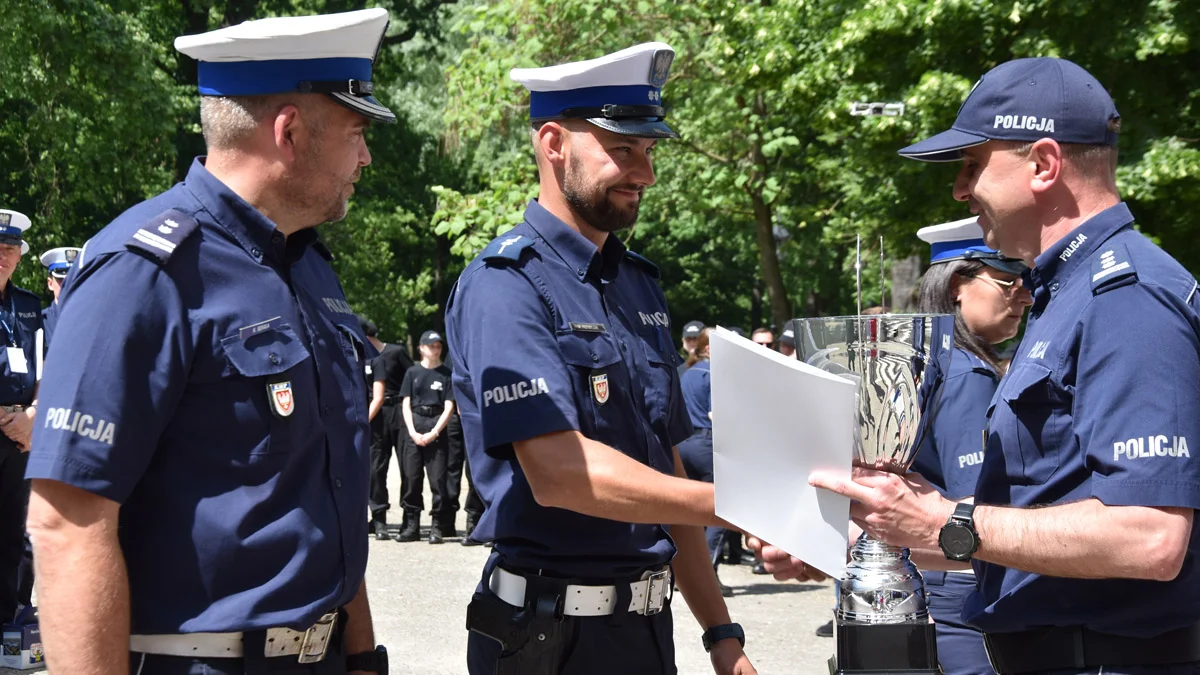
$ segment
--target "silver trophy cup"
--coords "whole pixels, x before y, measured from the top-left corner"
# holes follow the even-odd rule
[[[950,315],[876,315],[797,319],[796,352],[801,361],[858,383],[854,443],[855,465],[899,474],[907,472],[930,428],[952,353],[954,317]],[[907,672],[938,672],[935,644],[920,573],[909,559],[908,551],[864,536],[854,545],[842,584],[837,612],[838,640],[837,673],[864,673],[900,670]]]

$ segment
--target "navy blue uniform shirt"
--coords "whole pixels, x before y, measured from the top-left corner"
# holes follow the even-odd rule
[[[54,332],[57,326],[58,319],[60,312],[60,306],[57,301],[53,301],[50,305],[41,310],[42,327],[44,335],[43,340],[43,350],[47,352]]]
[[[995,372],[978,356],[960,347],[956,347],[951,358],[949,370],[931,427],[910,469],[922,475],[946,498],[957,500],[974,494],[983,459],[983,430],[987,422],[987,411],[997,387],[998,378]]]
[[[15,286],[10,281],[5,289],[5,297],[0,304],[0,340],[5,348],[0,350],[0,405],[27,405],[32,402],[37,383],[36,368],[36,333],[42,326],[40,300],[35,294]],[[24,367],[10,362],[8,348],[15,347],[24,353]]]
[[[707,359],[701,359],[695,363],[684,372],[681,378],[681,387],[684,400],[689,417],[694,427],[712,429],[712,422],[709,416],[712,408],[711,399],[711,362]]]
[[[623,576],[671,560],[676,550],[663,526],[625,523],[537,505],[511,444],[554,432],[576,430],[666,474],[674,474],[673,447],[693,433],[682,400],[666,305],[653,265],[629,252],[615,236],[608,237],[602,251],[535,201],[526,208],[524,222],[491,243],[463,272],[447,306],[447,336],[455,360],[453,383],[476,487],[487,506],[473,537],[491,541],[509,565],[593,578]]]
[[[314,230],[302,230],[285,239],[274,224],[222,184],[197,159],[184,182],[121,215],[91,240],[62,299],[62,318],[72,329],[56,337],[46,372],[27,477],[61,481],[120,503],[120,541],[129,573],[133,633],[228,632],[275,626],[303,627],[354,597],[365,573],[367,546],[368,425],[362,378],[367,344]]]
[[[1023,506],[1050,505],[1095,498],[1105,504],[1200,509],[1200,395],[1200,344],[1196,279],[1176,261],[1132,228],[1133,217],[1123,202],[1092,217],[1039,257],[1027,278],[1034,300],[1023,341],[993,400],[983,465],[975,496],[977,503]],[[1182,571],[1174,581],[1060,579],[975,561],[980,590],[967,599],[963,618],[986,632],[1007,632],[1045,626],[1081,626],[1107,633],[1145,638],[1200,621],[1200,569],[1197,565],[1198,527],[1193,529]]]

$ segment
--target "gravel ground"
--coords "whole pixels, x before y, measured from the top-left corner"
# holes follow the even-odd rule
[[[419,542],[371,541],[367,580],[378,641],[388,646],[392,675],[465,675],[465,610],[490,549],[483,547],[462,547],[455,538],[440,546]],[[826,675],[826,662],[834,647],[831,639],[815,637],[813,630],[830,617],[833,600],[832,584],[779,583],[769,576],[753,576],[748,565],[721,566],[721,580],[733,588],[735,595],[727,600],[733,619],[743,625],[747,635],[746,653],[762,675]],[[713,672],[701,644],[700,629],[679,597],[674,604],[677,659],[680,675],[700,675]],[[394,498],[398,493],[398,473],[394,464],[390,482]],[[0,674],[40,672],[0,669]],[[465,516],[460,512],[458,527],[462,529]],[[391,522],[399,522],[399,514],[394,512]],[[429,523],[425,513],[423,533]]]

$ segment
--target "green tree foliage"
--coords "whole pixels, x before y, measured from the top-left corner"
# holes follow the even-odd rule
[[[648,193],[641,220],[628,242],[660,264],[677,324],[694,317],[746,325],[788,316],[851,311],[854,305],[854,240],[864,236],[864,303],[873,305],[880,296],[878,237],[884,237],[889,257],[925,253],[913,234],[918,227],[968,214],[949,194],[957,166],[931,167],[897,157],[898,148],[948,127],[976,78],[993,66],[1015,57],[1043,55],[1069,57],[1095,73],[1111,90],[1125,119],[1120,184],[1145,229],[1193,268],[1200,262],[1200,244],[1187,235],[1190,214],[1200,199],[1197,115],[1200,87],[1195,45],[1200,14],[1173,0],[989,2],[961,0],[758,0],[638,1],[617,7],[594,0],[498,0],[463,6],[452,20],[462,46],[447,73],[451,97],[445,118],[459,145],[476,150],[473,194],[439,188],[438,232],[453,238],[457,254],[472,256],[489,238],[519,222],[522,204],[536,189],[525,116],[526,93],[506,76],[509,69],[595,57],[645,40],[660,39],[674,46],[678,56],[664,96],[683,141],[665,141],[657,155],[658,185]],[[908,111],[903,117],[852,117],[847,112],[854,101],[904,101]]]

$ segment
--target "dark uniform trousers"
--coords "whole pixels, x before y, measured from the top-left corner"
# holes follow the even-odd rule
[[[465,441],[459,416],[456,411],[451,417],[446,430],[448,438],[447,471],[448,479],[444,515],[446,524],[453,523],[460,504],[462,478],[465,471],[467,480],[468,492],[464,508],[470,521],[478,521],[484,510],[484,505],[475,488],[465,454]]]
[[[587,617],[562,616],[550,640],[539,642],[537,635],[530,635],[526,648],[512,653],[504,653],[499,642],[472,630],[468,636],[467,661],[469,675],[676,675],[675,657],[671,601],[667,598],[661,612],[649,616],[627,611],[618,611],[609,616]],[[617,589],[616,608],[628,607],[631,599],[629,584],[633,578],[611,580]],[[485,593],[494,598],[486,583],[498,562],[498,555],[494,554],[485,566],[483,579],[476,590],[476,594]],[[533,650],[543,651],[535,659]],[[513,614],[521,610],[512,607]]]
[[[448,492],[447,477],[448,434],[443,432],[426,446],[417,446],[408,433],[402,417],[402,410],[399,409],[400,423],[405,435],[401,465],[405,483],[402,487],[401,503],[406,514],[418,513],[424,509],[423,494],[425,474],[428,473],[432,497],[431,513],[439,523],[445,512],[446,496]],[[412,416],[414,428],[418,433],[427,433],[435,427],[443,409],[439,407],[412,406]]]
[[[13,619],[18,605],[30,605],[33,583],[32,554],[25,531],[25,525],[29,496],[29,483],[24,477],[29,453],[21,452],[12,441],[0,434],[0,623],[7,623]]]
[[[369,506],[373,520],[384,520],[390,506],[387,482],[387,475],[397,437],[389,430],[387,421],[389,405],[384,404],[371,422],[371,472],[369,488]]]
[[[971,574],[922,570],[929,612],[936,624],[936,639],[939,662],[945,675],[995,675],[987,656],[984,646],[982,633],[964,624],[962,620],[963,607],[966,597],[975,590],[976,577]]]

